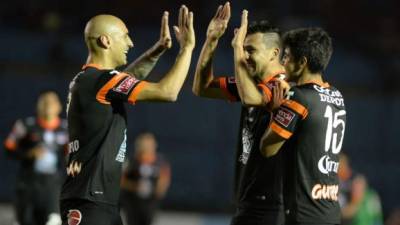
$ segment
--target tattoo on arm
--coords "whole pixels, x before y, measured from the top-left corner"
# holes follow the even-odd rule
[[[124,70],[134,75],[137,79],[144,79],[147,77],[158,61],[160,57],[165,51],[166,49],[156,44],[151,48],[143,54],[132,63]]]

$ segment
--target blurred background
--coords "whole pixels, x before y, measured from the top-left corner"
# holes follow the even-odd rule
[[[176,23],[179,5],[185,4],[195,13],[196,49],[192,59],[191,72],[176,104],[151,104],[141,103],[129,108],[128,150],[132,150],[134,137],[144,131],[154,132],[158,142],[158,149],[169,162],[171,167],[171,185],[162,204],[162,210],[187,211],[193,220],[183,224],[227,224],[233,208],[233,192],[234,158],[238,133],[240,106],[233,103],[197,98],[191,92],[194,68],[204,39],[208,23],[221,1],[179,0],[136,0],[87,0],[83,1],[39,0],[0,1],[0,94],[2,102],[0,106],[0,138],[4,141],[16,119],[34,115],[37,96],[44,89],[56,89],[60,95],[64,106],[69,82],[85,62],[87,53],[83,38],[83,30],[86,22],[93,16],[100,13],[114,14],[126,22],[135,46],[129,53],[129,60],[133,60],[158,40],[161,15],[164,10],[170,11],[170,26]],[[333,36],[334,52],[324,78],[343,92],[347,109],[346,134],[342,150],[350,157],[352,169],[364,175],[370,186],[374,188],[381,198],[384,218],[400,206],[400,147],[398,126],[400,122],[400,90],[397,86],[400,80],[400,1],[392,0],[254,0],[250,1],[232,1],[232,16],[227,32],[220,43],[215,59],[214,69],[216,75],[233,75],[232,52],[230,42],[233,36],[233,28],[239,26],[241,9],[249,9],[249,20],[269,19],[284,31],[292,28],[308,26],[322,26]],[[3,152],[0,156],[0,221],[5,221],[4,217],[15,196],[15,179],[18,163],[8,159]],[[179,46],[174,39],[174,47],[165,53],[149,77],[150,81],[158,81],[173,63]]]

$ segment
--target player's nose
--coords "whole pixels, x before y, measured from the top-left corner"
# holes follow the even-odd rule
[[[129,48],[133,48],[134,46],[134,45],[131,39],[129,37],[128,39],[128,46]]]

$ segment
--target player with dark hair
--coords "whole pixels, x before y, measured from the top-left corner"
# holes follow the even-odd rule
[[[64,173],[63,166],[64,151],[68,142],[67,122],[59,117],[62,107],[58,96],[54,91],[46,90],[39,95],[37,105],[37,115],[33,117],[17,120],[12,129],[5,142],[5,148],[9,156],[20,161],[20,168],[17,175],[16,192],[16,212],[17,220],[20,225],[43,224],[60,224],[60,219],[58,201],[61,182],[61,178]]]
[[[288,98],[274,114],[273,120],[263,136],[261,143],[261,153],[267,157],[271,157],[281,152],[284,156],[285,167],[284,180],[284,199],[287,224],[340,224],[340,210],[338,202],[338,193],[339,183],[338,178],[339,156],[343,141],[346,119],[346,114],[343,97],[339,90],[323,81],[322,74],[329,62],[332,52],[332,42],[328,34],[320,28],[303,28],[287,32],[283,37],[284,56],[282,60],[288,76],[288,80],[297,83],[289,92]],[[280,98],[283,98],[283,93],[279,92]]]
[[[125,157],[126,147],[126,129],[127,117],[124,103],[134,104],[138,101],[160,101],[169,102],[176,101],[179,92],[187,75],[195,42],[193,26],[193,15],[186,6],[182,6],[179,11],[178,26],[174,26],[175,35],[180,45],[180,50],[175,63],[162,79],[157,83],[145,82],[126,72],[120,72],[114,69],[127,63],[126,54],[133,45],[124,22],[112,15],[99,15],[92,18],[87,24],[85,30],[85,39],[89,52],[87,63],[71,82],[67,112],[70,138],[67,172],[68,176],[62,188],[60,205],[61,209],[63,224],[86,224],[108,225],[121,224],[118,207],[118,203],[120,187],[121,167]],[[168,12],[165,12],[162,19],[161,34],[160,39],[170,41],[168,21]]]
[[[197,65],[193,87],[194,94],[198,96],[233,101],[241,101],[243,105],[241,114],[238,147],[236,154],[235,176],[236,214],[232,220],[233,225],[283,224],[283,203],[281,189],[281,175],[279,158],[271,159],[265,159],[258,150],[261,137],[270,120],[270,115],[265,106],[270,102],[275,81],[271,82],[275,77],[284,73],[283,66],[279,63],[280,39],[278,31],[266,21],[256,22],[247,27],[247,10],[243,15],[241,28],[236,34],[232,44],[234,48],[235,77],[214,77],[212,62],[218,41],[225,31],[230,17],[230,6],[228,2],[224,6],[220,6],[208,27],[206,39]]]

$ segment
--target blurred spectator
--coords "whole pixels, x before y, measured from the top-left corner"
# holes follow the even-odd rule
[[[136,138],[135,145],[135,150],[133,155],[127,162],[124,168],[121,183],[121,208],[126,217],[127,225],[149,225],[152,223],[154,215],[158,207],[159,202],[164,196],[170,184],[170,168],[168,163],[156,152],[157,146],[156,140],[153,134],[149,133],[143,133]]]
[[[65,148],[68,138],[66,126],[66,122],[59,117],[62,107],[58,95],[52,91],[45,91],[39,95],[37,106],[37,113],[36,117],[30,117],[16,121],[12,130],[5,141],[5,148],[9,156],[20,161],[20,169],[17,175],[16,194],[17,192],[15,205],[17,218],[20,225],[52,225],[61,224],[58,207],[58,202],[60,187],[60,176],[63,166],[63,157]]]
[[[368,186],[366,178],[362,175],[353,172],[347,156],[342,153],[340,156],[339,169],[338,173],[340,181],[340,187],[339,202],[341,206],[342,216],[342,225],[382,225],[383,223],[382,211],[380,199],[376,191]]]
[[[386,221],[386,225],[400,225],[400,208],[397,208],[393,210],[388,217]]]

